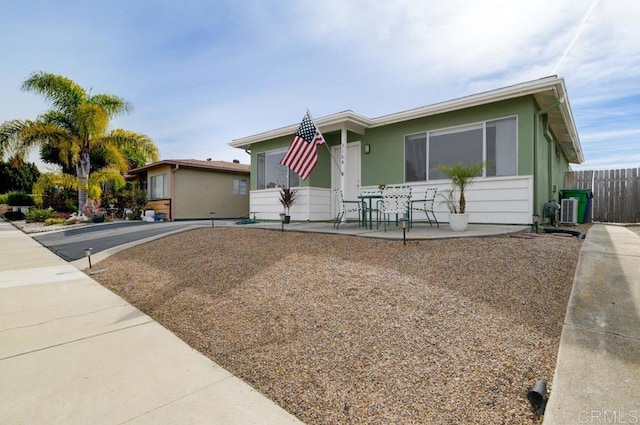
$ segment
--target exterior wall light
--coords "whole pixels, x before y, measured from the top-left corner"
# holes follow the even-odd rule
[[[371,150],[370,144],[365,144],[364,147],[364,152],[365,154],[369,154]]]

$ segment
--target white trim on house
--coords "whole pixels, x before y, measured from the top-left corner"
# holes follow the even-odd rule
[[[296,187],[297,193],[296,200],[290,209],[291,219],[295,221],[320,221],[332,219],[331,214],[331,190],[322,188],[312,187]],[[279,201],[280,197],[280,188],[270,188],[266,189],[250,191],[250,217],[259,220],[280,220],[279,214],[283,212],[283,208]]]
[[[558,140],[563,147],[568,160],[573,163],[584,163],[584,158],[563,78],[551,76],[545,78],[438,103],[431,105],[370,119],[351,111],[345,111],[330,115],[314,120],[320,131],[324,133],[345,128],[350,131],[363,135],[366,129],[402,122],[434,115],[534,94],[539,107],[543,109],[559,101],[557,106],[547,111],[549,118],[549,124]],[[295,124],[266,132],[234,140],[228,144],[232,147],[250,149],[252,144],[276,138],[294,134],[300,124]]]
[[[476,179],[466,192],[467,208],[472,223],[495,223],[530,224],[532,220],[533,176],[515,176],[513,177],[492,177]],[[331,211],[332,193],[330,189],[307,187],[300,187],[298,191],[298,197],[291,209],[291,219],[297,221],[329,221],[334,219]],[[250,191],[250,205],[251,217],[260,220],[279,220],[282,207],[279,202],[279,188]],[[439,180],[430,182],[413,183],[409,184],[412,188],[412,197],[417,200],[422,197],[426,188],[437,188],[439,193],[450,187],[450,180]],[[443,223],[448,222],[448,210],[444,204],[436,200],[434,207],[437,219]],[[361,187],[361,190],[378,190],[377,186]],[[417,222],[425,218],[418,213],[413,217]]]

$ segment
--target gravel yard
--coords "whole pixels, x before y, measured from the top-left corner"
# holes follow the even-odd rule
[[[546,379],[551,386],[562,325],[582,240],[546,235],[531,239],[509,237],[479,238],[400,242],[348,236],[281,232],[247,228],[206,228],[178,234],[120,252],[97,265],[107,271],[91,276],[145,312],[195,348],[242,379],[307,424],[431,423],[526,424],[540,423],[527,401],[527,392],[537,379]]]

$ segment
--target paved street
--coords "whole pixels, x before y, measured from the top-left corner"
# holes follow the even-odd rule
[[[124,222],[115,222],[76,228],[63,231],[38,235],[34,235],[33,238],[66,261],[74,261],[85,257],[84,249],[92,247],[92,253],[96,254],[102,251],[144,239],[191,229],[197,227],[210,226],[210,222],[206,220],[198,220],[196,221],[159,222],[128,221]]]

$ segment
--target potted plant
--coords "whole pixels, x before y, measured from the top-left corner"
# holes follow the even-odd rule
[[[436,168],[447,175],[452,182],[452,188],[444,191],[442,197],[449,210],[449,222],[451,230],[456,231],[463,231],[467,228],[469,216],[466,212],[466,205],[465,190],[473,183],[473,178],[481,175],[484,167],[484,162],[468,166],[464,166],[461,162],[451,166],[440,165]]]
[[[288,224],[290,221],[290,208],[293,204],[296,198],[297,189],[293,189],[289,187],[281,187],[280,193],[280,197],[279,201],[285,209],[285,214],[284,223]]]

